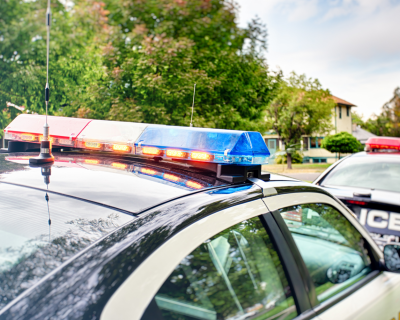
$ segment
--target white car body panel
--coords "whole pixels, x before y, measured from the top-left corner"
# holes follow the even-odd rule
[[[326,311],[319,315],[321,320],[393,320],[391,319],[399,320],[400,312],[400,274],[397,274],[388,272],[384,272],[376,278],[355,292],[345,299],[331,307]]]

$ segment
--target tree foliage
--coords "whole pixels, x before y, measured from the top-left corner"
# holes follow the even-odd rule
[[[341,153],[353,153],[361,151],[362,145],[354,136],[347,132],[341,132],[334,135],[324,137],[322,144],[322,148],[334,153],[339,153],[339,159]]]
[[[75,3],[74,10],[70,10],[58,2],[52,2],[52,14],[50,48],[50,75],[49,80],[50,90],[50,114],[62,113],[62,108],[81,100],[86,88],[92,83],[97,81],[98,75],[101,70],[100,55],[96,56],[96,52],[107,19],[104,4],[93,1],[79,1]],[[0,2],[0,9],[2,13],[0,21],[0,107],[3,109],[8,101],[25,106],[28,112],[44,113],[44,88],[46,81],[46,36],[45,15],[47,2],[43,0],[22,2],[14,0]],[[5,109],[0,115],[2,128],[16,116],[16,112]]]
[[[275,76],[270,74],[262,56],[266,49],[266,28],[255,18],[247,28],[239,28],[236,22],[237,6],[228,0],[132,0],[107,0],[103,2],[78,0],[66,6],[58,2],[52,2],[52,18],[50,52],[50,114],[94,118],[181,125],[189,125],[193,90],[193,85],[197,83],[194,116],[194,126],[201,126],[236,129],[259,130],[263,127],[263,115],[265,107],[272,99],[278,83]],[[1,1],[0,34],[0,107],[5,106],[6,101],[25,106],[32,112],[44,113],[45,55],[46,43],[45,14],[46,4],[44,0],[20,2],[16,0]],[[14,116],[7,110],[1,115],[3,128]]]
[[[241,29],[235,24],[236,10],[232,3],[218,0],[172,1],[168,0],[158,1],[127,1],[121,6],[119,0],[110,5],[110,23],[112,31],[109,35],[108,44],[103,50],[104,64],[107,68],[107,77],[103,87],[95,90],[98,94],[89,108],[96,117],[144,122],[183,125],[189,125],[194,83],[197,83],[194,118],[195,126],[244,129],[257,129],[262,116],[263,108],[271,99],[274,86],[274,78],[269,76],[264,62],[256,52],[256,43],[264,48],[263,27],[256,21],[247,29]],[[244,46],[247,38],[254,44],[247,51]]]
[[[324,90],[317,79],[308,78],[304,75],[297,75],[294,71],[287,80],[280,81],[280,86],[277,95],[267,107],[267,114],[266,121],[268,127],[278,133],[280,137],[286,145],[295,145],[299,143],[303,135],[310,135],[313,133],[325,133],[331,129],[331,116],[335,103],[331,97],[329,90]],[[291,153],[289,149],[287,158],[288,168],[291,168]]]
[[[394,90],[394,94],[391,100],[383,106],[380,114],[374,116],[366,121],[363,121],[361,116],[356,113],[352,112],[352,121],[366,130],[376,135],[381,136],[387,136],[400,137],[400,86]]]

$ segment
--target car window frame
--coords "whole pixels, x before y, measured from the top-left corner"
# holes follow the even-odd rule
[[[311,313],[304,315],[303,319],[310,319],[322,313],[331,307],[339,303],[347,297],[367,284],[374,279],[378,277],[381,272],[380,264],[380,260],[383,259],[383,255],[376,243],[372,239],[367,230],[361,225],[348,208],[337,199],[321,193],[305,192],[298,192],[300,193],[283,194],[263,199],[271,214],[284,237],[300,271],[303,278],[303,282],[307,290],[312,310],[316,313]],[[356,229],[362,236],[366,240],[368,253],[371,259],[371,268],[374,270],[364,278],[356,283],[323,302],[319,303],[316,296],[315,288],[308,270],[292,235],[278,210],[295,205],[308,204],[310,203],[322,203],[330,205],[341,213]]]
[[[126,280],[116,291],[106,304],[101,314],[100,320],[107,320],[115,318],[115,312],[118,312],[118,319],[140,319],[153,300],[159,289],[183,258],[189,254],[206,240],[226,229],[248,219],[259,217],[264,228],[268,234],[280,259],[294,299],[298,316],[294,319],[304,319],[302,313],[306,312],[315,316],[308,301],[306,289],[303,284],[300,273],[289,249],[280,232],[275,220],[271,218],[271,214],[262,199],[257,199],[221,210],[194,222],[165,242],[146,259]],[[168,266],[164,268],[160,273],[159,267],[160,261],[168,261]],[[198,230],[204,231],[198,234]],[[145,275],[151,274],[151,278]]]

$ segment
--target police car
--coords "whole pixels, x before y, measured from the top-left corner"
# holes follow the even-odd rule
[[[261,165],[267,161],[269,152],[260,134],[252,132],[168,126],[57,117],[48,117],[54,158],[51,163],[36,165],[28,162],[38,154],[44,117],[37,115],[20,115],[4,130],[8,146],[0,155],[0,319],[205,319],[321,319],[398,319],[400,311],[400,257],[400,245],[387,245],[383,253],[348,208],[322,188],[277,175],[261,173]]]
[[[371,137],[366,143],[366,151],[349,156],[336,163],[330,167],[312,183],[321,186],[326,190],[340,199],[355,213],[360,221],[372,235],[374,239],[381,247],[388,242],[399,242],[400,232],[400,138],[380,137]]]

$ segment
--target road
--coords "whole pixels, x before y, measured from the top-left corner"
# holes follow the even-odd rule
[[[314,181],[321,173],[286,173],[286,172],[282,174],[296,179],[305,181],[310,182]]]

